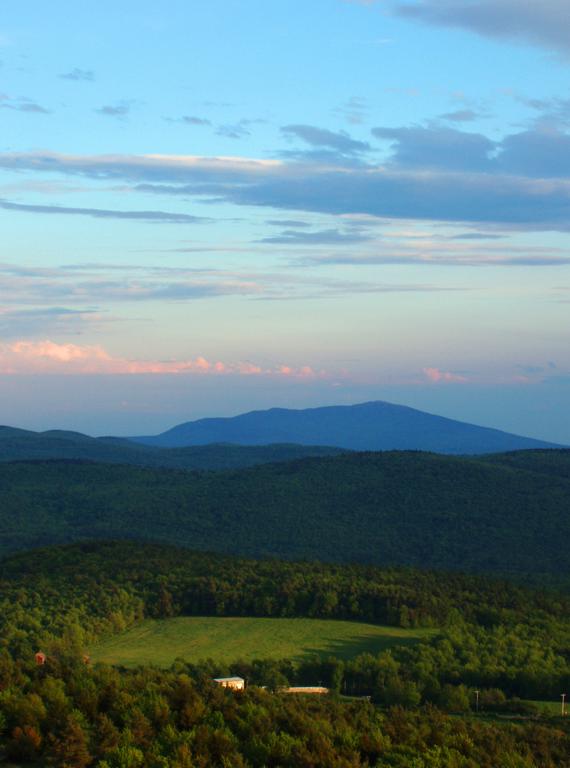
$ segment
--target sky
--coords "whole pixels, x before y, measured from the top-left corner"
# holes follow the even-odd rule
[[[0,220],[3,250],[0,260],[0,423],[32,429],[74,429],[96,435],[156,433],[182,421],[275,406],[300,408],[381,399],[476,423],[570,444],[570,21],[565,0],[182,0],[81,3],[3,0],[0,22]]]

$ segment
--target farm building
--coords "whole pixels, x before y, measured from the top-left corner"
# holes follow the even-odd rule
[[[280,689],[283,693],[306,694],[326,694],[329,692],[328,688],[321,686],[296,686]]]
[[[243,678],[236,676],[232,677],[220,678],[215,678],[214,682],[222,687],[227,688],[234,690],[245,690],[245,681]]]

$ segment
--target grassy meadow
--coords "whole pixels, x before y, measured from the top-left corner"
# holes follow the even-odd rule
[[[303,618],[286,619],[274,618],[210,617],[179,617],[165,620],[147,620],[137,626],[103,641],[91,650],[92,661],[131,667],[147,664],[168,668],[177,657],[190,663],[209,658],[221,663],[230,663],[237,660],[300,658],[312,656],[336,656],[345,660],[365,652],[378,653],[394,645],[413,644],[433,634],[435,630],[417,629],[409,630],[396,627],[380,626],[357,622]]]
[[[560,700],[544,701],[532,701],[531,703],[538,707],[539,710],[542,714],[550,716],[561,716],[561,700]],[[568,703],[568,699],[567,697],[565,709],[567,715],[570,711],[570,706]]]

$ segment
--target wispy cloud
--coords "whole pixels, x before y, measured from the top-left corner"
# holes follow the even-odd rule
[[[321,230],[314,232],[291,230],[285,230],[276,236],[269,236],[256,241],[261,243],[300,246],[301,245],[345,245],[365,242],[371,239],[370,236],[357,230],[352,232],[343,232],[336,229]]]
[[[41,205],[16,203],[0,199],[0,209],[31,214],[85,216],[98,219],[136,220],[157,223],[182,224],[194,224],[212,221],[205,217],[199,217],[188,214],[150,210],[136,211],[122,211],[103,209],[81,208],[52,205]]]
[[[469,241],[499,240],[504,238],[506,235],[488,233],[474,232],[469,233],[463,233],[452,236],[450,239],[454,240]]]
[[[456,373],[448,371],[443,371],[436,367],[427,367],[423,369],[423,373],[429,381],[435,384],[446,383],[467,383],[468,379],[466,376]]]
[[[234,139],[240,139],[251,135],[251,126],[257,124],[265,122],[263,119],[250,119],[244,118],[237,122],[218,125],[215,132],[219,136]]]
[[[270,289],[253,280],[240,279],[222,275],[191,279],[182,275],[178,278],[174,277],[157,277],[153,279],[147,276],[136,279],[125,277],[105,277],[87,278],[74,273],[57,277],[35,277],[17,276],[4,278],[4,287],[11,292],[4,299],[5,303],[31,304],[64,303],[95,305],[99,306],[111,303],[168,301],[177,302],[185,302],[225,296],[258,296],[273,293]]]
[[[175,121],[180,122],[188,125],[197,126],[211,126],[212,124],[210,120],[206,118],[190,115],[185,115]]]
[[[553,361],[549,361],[549,362],[543,365],[539,365],[519,364],[515,366],[518,370],[522,371],[525,375],[529,375],[540,374],[551,372],[557,370],[557,365]]]
[[[17,265],[3,264],[0,268],[3,287],[3,301],[6,306],[86,306],[92,309],[117,303],[174,302],[180,303],[232,296],[238,296],[252,300],[283,300],[325,299],[343,295],[447,291],[456,289],[430,284],[412,283],[404,284],[398,283],[329,279],[310,275],[294,270],[271,272],[254,271],[246,272],[186,268],[107,265],[72,265],[58,269],[22,268]]]
[[[80,310],[54,306],[56,307],[38,307],[21,309],[4,307],[0,307],[0,338],[5,339],[27,337],[31,337],[48,333],[70,335],[76,335],[86,330],[111,322],[111,318],[94,309],[85,308]]]
[[[461,109],[445,113],[439,115],[439,118],[450,122],[461,123],[472,122],[483,116],[471,109]]]
[[[452,222],[539,231],[547,230],[570,231],[570,135],[526,132],[505,137],[498,150],[496,143],[482,136],[446,129],[383,129],[377,130],[393,144],[392,156],[385,165],[279,161],[229,157],[96,155],[78,156],[49,153],[0,153],[0,168],[55,174],[76,175],[97,180],[107,179],[134,184],[134,189],[155,194],[193,197],[289,211]]]
[[[205,117],[194,115],[184,115],[177,118],[164,118],[171,123],[177,123],[195,127],[212,128],[216,135],[225,138],[236,139],[241,139],[251,135],[251,129],[254,125],[267,122],[260,118],[243,118],[234,122],[222,123],[215,123],[210,119]]]
[[[344,104],[334,110],[334,113],[340,115],[349,123],[353,125],[357,125],[361,124],[365,121],[368,111],[368,104],[366,99],[352,95]]]
[[[0,95],[0,108],[3,109],[11,110],[25,113],[45,115],[50,114],[50,110],[33,100],[28,98],[14,98],[4,95]]]
[[[79,82],[92,82],[96,79],[93,70],[79,68],[75,66],[70,72],[63,73],[58,76],[62,79]]]
[[[282,134],[291,139],[296,138],[316,149],[323,149],[343,157],[355,157],[372,150],[369,143],[354,139],[344,131],[336,132],[307,124],[292,124],[281,127]]]
[[[545,132],[552,131],[556,132],[561,129],[568,129],[570,126],[570,99],[564,98],[532,98],[516,97],[516,100],[532,110],[536,115],[534,119],[531,123],[536,130]]]
[[[464,250],[457,248],[444,248],[442,240],[432,243],[426,243],[421,247],[391,246],[387,244],[382,248],[377,247],[375,252],[321,254],[300,256],[297,260],[299,264],[314,266],[338,265],[357,266],[391,265],[414,266],[412,265],[461,267],[563,267],[570,266],[570,254],[551,249],[519,249],[506,246],[500,250],[484,248]]]
[[[94,111],[103,116],[124,119],[129,115],[132,107],[132,103],[127,101],[122,101],[113,105],[104,105]]]
[[[307,222],[301,220],[293,219],[269,219],[264,222],[268,225],[279,227],[286,227],[298,229],[301,228],[309,227],[312,225]]]

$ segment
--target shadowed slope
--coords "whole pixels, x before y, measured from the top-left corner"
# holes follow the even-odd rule
[[[48,431],[42,433],[0,426],[0,461],[35,460],[87,460],[109,463],[156,467],[165,467],[181,469],[232,469],[272,462],[286,461],[305,457],[335,455],[343,449],[318,446],[286,445],[246,446],[215,444],[173,449],[140,445],[125,439],[111,437],[95,438],[79,433],[66,431]]]
[[[507,466],[492,460],[449,457],[413,452],[347,454],[331,458],[314,458],[229,472],[196,473],[85,463],[48,462],[0,465],[0,553],[46,544],[97,538],[145,538],[216,551],[246,555],[408,565],[478,571],[554,573],[559,569],[570,570],[570,479]]]

